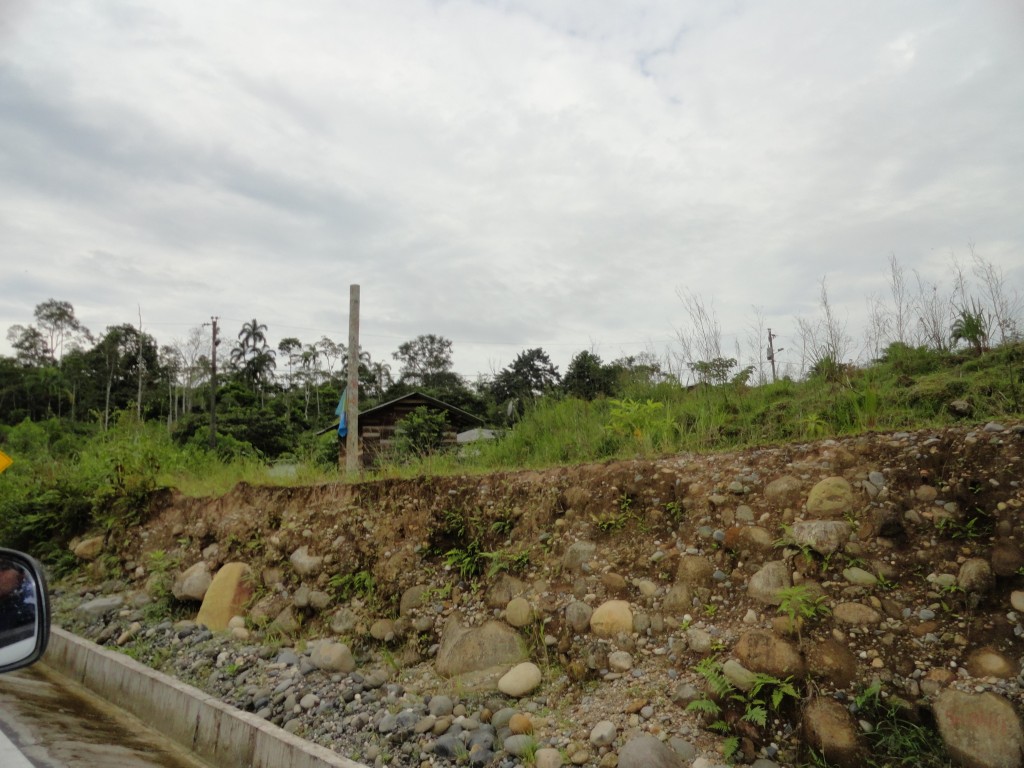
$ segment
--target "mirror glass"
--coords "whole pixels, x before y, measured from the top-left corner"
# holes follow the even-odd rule
[[[32,656],[38,647],[39,607],[34,576],[30,570],[22,563],[0,555],[0,667],[20,662]]]

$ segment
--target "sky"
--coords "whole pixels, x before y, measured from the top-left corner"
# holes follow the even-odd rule
[[[675,0],[477,0],[176,0],[171,4],[142,0],[0,0],[0,354],[11,353],[2,335],[12,324],[30,324],[34,306],[50,298],[72,302],[78,318],[94,332],[128,321],[169,344],[216,315],[227,341],[252,317],[267,325],[272,344],[282,337],[348,339],[349,285],[360,285],[360,343],[375,359],[388,361],[400,343],[429,332],[453,340],[455,370],[471,379],[503,368],[522,350],[542,346],[562,371],[575,352],[591,349],[607,361],[627,354],[671,352],[688,321],[681,295],[697,295],[717,313],[726,353],[747,342],[757,311],[792,357],[799,317],[816,318],[823,278],[836,315],[859,340],[871,297],[886,295],[890,258],[944,290],[951,285],[951,258],[969,264],[971,250],[1002,271],[1014,290],[1024,285],[1024,6],[1014,0],[872,1],[861,3]]]

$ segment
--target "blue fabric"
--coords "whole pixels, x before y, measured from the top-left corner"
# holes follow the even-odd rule
[[[336,408],[336,413],[339,417],[338,433],[339,437],[347,437],[347,431],[346,403],[347,395],[347,385],[343,390],[337,407]]]

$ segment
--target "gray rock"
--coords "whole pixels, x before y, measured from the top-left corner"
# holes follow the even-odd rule
[[[200,561],[176,576],[172,586],[172,593],[176,599],[184,601],[192,601],[201,602],[205,596],[212,582],[212,575],[206,562]]]
[[[801,546],[807,546],[822,555],[828,555],[839,551],[849,539],[851,534],[850,525],[844,521],[817,520],[815,521],[803,521],[794,523],[791,528],[792,537],[795,543]]]
[[[93,620],[103,617],[120,609],[124,603],[123,597],[119,595],[114,595],[110,596],[96,598],[80,605],[75,609],[75,613],[88,619]]]
[[[615,724],[608,720],[603,720],[594,725],[590,733],[589,740],[591,744],[597,747],[607,746],[613,743],[617,736],[617,730]]]
[[[590,620],[593,610],[589,605],[580,601],[573,601],[568,604],[565,609],[565,615],[566,621],[571,628],[577,633],[586,631],[589,628]]]
[[[509,754],[515,757],[523,757],[531,749],[536,745],[536,738],[530,734],[518,734],[509,736],[503,740],[503,749]]]
[[[748,584],[747,592],[750,597],[766,604],[779,605],[782,599],[778,594],[780,590],[792,586],[791,576],[788,567],[784,561],[771,561],[764,564],[760,570],[752,576]]]
[[[596,553],[597,547],[595,543],[587,541],[577,541],[570,546],[563,557],[563,568],[567,571],[571,572],[580,570],[583,564],[592,559]]]
[[[316,575],[321,569],[323,562],[323,557],[310,555],[308,550],[308,546],[302,546],[295,550],[289,558],[290,563],[299,576],[304,577]]]
[[[322,641],[316,645],[310,658],[313,665],[319,669],[330,671],[351,672],[355,667],[354,657],[346,644],[329,641]]]
[[[518,634],[504,623],[490,621],[480,627],[470,628],[461,625],[454,618],[445,625],[435,664],[438,673],[446,677],[502,666],[506,667],[520,663],[527,658],[525,644]]]
[[[647,734],[643,734],[630,739],[618,752],[618,768],[683,768],[685,764],[680,755],[668,745],[660,741],[657,737]]]

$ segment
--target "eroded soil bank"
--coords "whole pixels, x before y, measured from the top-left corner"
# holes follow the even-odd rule
[[[227,562],[244,562],[252,569],[255,593],[237,633],[211,638],[219,649],[192,679],[206,682],[227,699],[343,752],[363,750],[357,758],[399,766],[471,762],[471,730],[425,726],[432,696],[453,696],[484,726],[502,708],[530,716],[529,734],[499,728],[473,764],[519,764],[540,749],[547,764],[628,765],[650,734],[669,745],[679,765],[706,764],[738,746],[737,760],[809,765],[812,747],[835,764],[856,764],[879,752],[872,736],[884,711],[936,732],[948,755],[969,765],[1021,765],[1021,660],[1024,649],[1024,463],[1024,426],[1007,423],[856,437],[711,455],[690,455],[523,472],[280,489],[240,486],[220,499],[194,499],[162,493],[143,526],[105,538],[83,581],[67,586],[64,619],[79,631],[144,656],[160,638],[154,613],[171,578],[182,595],[188,569],[214,574]],[[343,694],[317,687],[319,703],[334,694],[340,727],[325,727],[326,708],[300,706],[303,685],[346,685],[352,675],[371,671],[401,686],[355,720]],[[296,701],[258,695],[280,676],[256,675],[256,660],[274,661],[268,649],[292,648],[309,669],[294,681]],[[519,637],[522,659],[497,659],[458,639],[490,622]],[[535,663],[541,680],[513,694],[497,682],[515,661]],[[316,641],[345,645],[355,670],[327,669]],[[123,600],[106,613],[79,610],[103,591]],[[788,680],[795,694],[758,700],[751,674],[773,691]],[[383,717],[410,709],[409,727],[380,730]],[[868,710],[863,692],[880,684],[886,708]],[[530,735],[529,756],[519,755],[503,743],[518,735]],[[724,697],[710,691],[723,679],[730,689]],[[720,713],[690,702],[717,700]],[[174,671],[173,653],[159,660]],[[764,703],[766,717],[749,716]],[[191,647],[179,637],[176,654]]]

